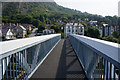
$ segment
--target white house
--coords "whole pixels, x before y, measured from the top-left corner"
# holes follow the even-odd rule
[[[103,24],[103,26],[100,26],[99,29],[101,36],[106,37],[107,36],[111,36],[114,31],[116,31],[116,27],[110,26],[107,24]]]
[[[54,34],[55,33],[54,29],[45,29],[44,31],[43,29],[43,34],[46,34],[44,35],[49,34]]]
[[[92,19],[89,23],[92,25],[97,23],[97,21],[92,21]]]
[[[109,29],[109,35],[110,37],[115,30],[113,26],[110,26]]]
[[[2,32],[2,34],[3,40],[7,40],[15,38],[14,37],[14,36],[11,30],[11,29],[8,28],[4,29],[3,27]]]
[[[14,37],[12,31],[11,33],[11,29],[9,29],[6,34],[6,39],[12,39]]]
[[[80,23],[67,23],[64,28],[64,32],[66,37],[67,37],[71,34],[80,34],[84,35],[84,26]]]

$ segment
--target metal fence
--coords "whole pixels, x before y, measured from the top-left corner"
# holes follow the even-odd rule
[[[119,47],[115,47],[112,45],[107,45],[101,42],[96,41],[92,38],[86,39],[89,37],[82,36],[82,37],[78,35],[70,35],[69,38],[72,45],[79,59],[79,61],[80,61],[88,79],[99,80],[120,80],[120,63],[118,59],[120,56],[117,54],[120,54],[119,51],[116,51],[120,48]],[[110,50],[108,51],[106,50],[108,47],[108,50],[110,46]],[[96,45],[98,44],[101,44],[101,46]],[[111,54],[109,52],[113,53],[110,55],[107,54]],[[115,58],[114,56],[119,56]],[[115,43],[110,43],[113,44]],[[104,40],[103,42],[105,42]],[[104,52],[106,51],[106,53]],[[101,47],[103,48],[100,48]],[[100,49],[97,49],[98,48]],[[114,57],[111,57],[112,56]]]
[[[7,52],[3,51],[4,52],[6,52],[1,54],[0,55],[0,79],[4,80],[5,79],[27,79],[29,75],[31,75],[32,71],[33,73],[34,71],[38,66],[48,54],[50,51],[61,38],[61,35],[59,34],[53,34],[51,35],[43,36],[32,39],[32,38],[26,40],[22,39],[24,40],[13,41],[13,43],[16,43],[16,44],[12,44],[15,45],[19,46],[20,44],[16,45],[18,44],[17,43],[22,43],[21,44],[24,42],[24,44],[28,42],[25,42],[26,41],[32,42],[29,45],[25,45],[20,48],[15,49]],[[8,45],[10,48],[12,45],[10,46],[9,43],[11,42],[4,42],[4,44]],[[38,41],[33,43],[33,42],[30,41]]]

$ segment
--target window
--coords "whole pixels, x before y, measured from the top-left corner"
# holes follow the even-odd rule
[[[18,33],[18,28],[17,31]]]
[[[74,30],[71,31],[74,32]]]
[[[81,27],[81,33],[83,31]]]
[[[77,30],[76,31],[77,33]]]
[[[68,26],[65,27],[68,28]]]
[[[70,33],[70,30],[69,31]]]

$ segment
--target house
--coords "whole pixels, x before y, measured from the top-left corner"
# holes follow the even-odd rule
[[[66,37],[67,37],[71,34],[80,34],[84,35],[84,26],[80,23],[67,23],[64,28],[64,32]]]
[[[24,25],[24,27],[27,31],[31,31],[33,26],[32,24],[22,24],[23,27]]]
[[[14,36],[12,32],[11,33],[11,29],[8,29],[7,33],[6,34],[6,39],[13,39]]]
[[[62,20],[58,20],[55,22],[62,23],[63,23]]]
[[[54,35],[55,31],[54,29],[50,29],[52,35],[53,33]]]
[[[115,30],[116,29],[112,26],[109,26],[109,36],[113,35],[112,34]]]
[[[5,40],[14,39],[15,38],[13,33],[11,29],[8,24],[4,25],[3,23],[2,28],[2,39]]]
[[[100,36],[103,37],[109,36],[111,33],[110,34],[111,30],[109,25],[108,27],[108,24],[103,24],[103,25],[98,27],[100,32]]]
[[[104,37],[109,35],[109,28],[108,24],[103,24],[103,34],[102,32],[103,36]]]
[[[116,27],[117,26],[110,26],[107,24],[103,24],[103,25],[98,27],[101,35],[102,37],[111,36],[113,32],[117,30]]]
[[[47,29],[43,30],[43,33],[44,35],[49,34],[54,34],[55,33],[54,29]]]
[[[92,21],[92,20],[88,23],[90,23],[90,25],[96,24],[98,22],[96,21]]]
[[[18,25],[17,23],[17,27],[15,27],[13,31],[17,38],[21,38],[25,37],[26,33],[27,33],[26,28],[25,29],[22,25]]]
[[[52,32],[48,29],[44,29],[46,30],[43,30],[43,34],[46,35],[46,34],[50,34]]]

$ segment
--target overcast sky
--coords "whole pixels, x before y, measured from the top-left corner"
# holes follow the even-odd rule
[[[110,15],[111,16],[118,15],[118,1],[120,0],[53,0],[56,2],[60,5],[68,8],[75,9],[79,10],[83,12],[88,12],[89,13],[96,14],[104,16],[106,16]]]

